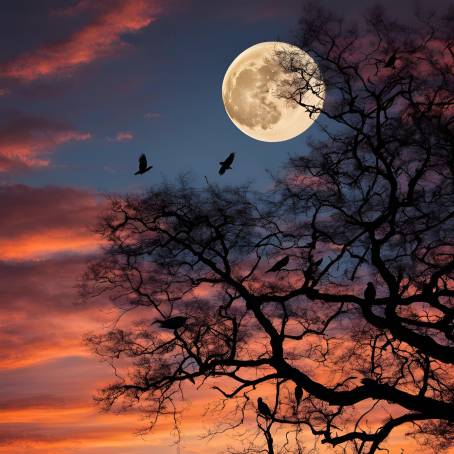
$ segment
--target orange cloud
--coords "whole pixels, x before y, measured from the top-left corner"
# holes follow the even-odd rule
[[[55,229],[35,234],[31,233],[23,236],[19,236],[15,238],[16,243],[12,243],[10,239],[0,239],[0,258],[4,260],[20,260],[34,258],[70,251],[82,253],[86,253],[95,250],[99,245],[99,241],[89,231],[70,232],[64,229]]]
[[[41,47],[12,59],[0,66],[0,76],[6,78],[32,81],[37,79],[71,73],[77,68],[114,53],[126,45],[120,38],[123,34],[136,32],[148,26],[154,19],[159,10],[155,0],[107,0],[102,2],[102,6],[93,7],[94,15],[90,21],[64,41],[58,42]],[[88,3],[82,0],[75,7],[66,11],[66,15],[78,14],[90,8]]]
[[[90,399],[97,388],[114,379],[113,372],[106,364],[99,364],[96,358],[88,356],[80,344],[83,334],[90,330],[100,332],[115,315],[105,302],[98,305],[74,305],[77,295],[74,285],[86,265],[86,257],[54,257],[48,260],[36,262],[0,262],[0,296],[8,303],[0,306],[0,380],[0,454],[64,454],[71,452],[86,454],[101,452],[112,454],[143,454],[151,452],[162,454],[175,454],[172,419],[165,416],[149,436],[138,437],[133,434],[145,424],[138,413],[133,411],[127,414],[101,414]],[[185,389],[185,401],[178,404],[182,410],[182,450],[187,453],[207,454],[220,451],[235,441],[230,431],[209,441],[200,439],[208,427],[214,427],[226,414],[217,413],[213,407],[210,413],[204,411],[221,396],[209,387],[215,382],[209,381],[202,390],[189,383]],[[416,451],[414,444],[406,444],[403,429],[395,446],[408,448],[410,453]],[[268,400],[271,387],[262,387],[251,396],[254,402],[258,392]],[[246,422],[247,428],[253,430],[255,425],[254,413],[250,413]],[[329,447],[322,447],[320,453],[333,452]],[[382,419],[373,418],[372,424],[378,424]],[[74,202],[69,193],[67,200],[69,205]],[[19,222],[18,227],[24,231],[26,226]],[[58,211],[63,211],[61,205],[57,203]]]
[[[50,187],[38,188],[17,185],[0,187],[0,252],[18,250],[16,260],[0,258],[0,355],[0,454],[65,454],[69,452],[80,454],[108,453],[117,454],[174,453],[173,422],[170,417],[164,417],[152,433],[144,438],[135,436],[134,432],[145,424],[136,410],[122,415],[100,414],[90,398],[103,384],[114,380],[113,371],[105,364],[100,364],[81,343],[84,333],[109,329],[118,312],[105,300],[100,299],[89,305],[73,304],[78,300],[75,285],[86,267],[88,256],[78,254],[81,238],[91,239],[94,249],[98,243],[95,236],[90,237],[87,227],[93,225],[102,205],[93,194],[78,189]],[[208,427],[212,427],[227,414],[217,412],[205,413],[205,408],[220,397],[210,386],[214,383],[210,380],[202,390],[190,384],[185,389],[185,401],[179,404],[183,409],[182,419],[183,451],[192,454],[207,454],[220,451],[235,441],[229,431],[209,441],[200,439]],[[404,438],[404,430],[399,430],[397,437],[393,437],[393,447],[403,447],[410,452],[417,452],[414,444]],[[214,290],[208,285],[197,289],[197,296],[209,298]],[[140,314],[131,311],[120,321],[126,326]],[[247,428],[253,430],[255,423],[254,413],[250,413],[246,422]],[[382,413],[370,417],[371,425],[380,424]],[[268,400],[269,387],[263,387],[255,392],[259,392]],[[322,447],[320,453],[333,452],[329,447]],[[319,365],[320,369],[310,373],[320,375],[325,371]],[[146,320],[146,308],[141,308],[145,313],[138,318]],[[55,237],[61,242],[56,246]]]
[[[20,115],[16,115],[9,119],[0,128],[0,172],[35,167],[44,167],[48,166],[50,162],[48,157],[51,152],[60,145],[72,141],[85,141],[91,138],[91,133],[76,131],[64,123],[34,116]]]
[[[74,189],[52,187],[34,188],[22,185],[0,186],[0,198],[3,202],[0,206],[0,216],[2,220],[0,228],[0,260],[26,260],[44,258],[57,253],[79,253],[93,251],[100,246],[99,237],[92,232],[91,228],[96,221],[99,212],[103,205],[91,192]]]

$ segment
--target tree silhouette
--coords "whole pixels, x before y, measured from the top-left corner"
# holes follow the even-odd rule
[[[150,428],[161,414],[177,414],[179,396],[185,382],[215,388],[226,402],[234,402],[237,410],[229,425],[237,428],[251,412],[265,437],[264,451],[252,445],[242,452],[305,452],[300,439],[309,432],[321,443],[358,453],[376,453],[394,430],[402,426],[419,441],[440,451],[452,445],[454,430],[454,199],[453,71],[454,31],[452,10],[442,18],[420,16],[414,27],[400,25],[375,8],[354,28],[323,9],[312,5],[304,12],[297,44],[312,54],[321,72],[291,54],[278,51],[275,57],[293,77],[280,87],[279,95],[306,108],[317,120],[323,132],[301,156],[294,156],[277,177],[272,191],[259,193],[246,186],[193,188],[186,180],[151,189],[146,195],[113,198],[110,209],[98,226],[107,243],[103,257],[90,265],[82,285],[85,298],[107,293],[124,312],[137,311],[136,324],[87,338],[95,353],[117,364],[117,381],[101,390],[98,399],[106,408],[140,406],[150,417]],[[177,316],[188,317],[182,329],[167,331],[151,322]],[[303,103],[306,90],[327,98],[322,111]],[[285,257],[290,260],[276,272],[265,272]],[[257,397],[262,395],[270,411],[257,409]],[[288,435],[281,444],[280,430]]]

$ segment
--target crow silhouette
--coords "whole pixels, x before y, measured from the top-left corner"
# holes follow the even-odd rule
[[[394,68],[397,58],[397,55],[395,51],[388,59],[385,64],[384,66],[385,68],[389,68],[393,67]]]
[[[259,413],[265,417],[266,418],[271,418],[272,416],[271,410],[270,409],[266,403],[265,403],[261,397],[259,397],[257,401],[258,409]]]
[[[375,300],[376,294],[376,290],[374,285],[372,282],[368,282],[367,286],[364,292],[364,298],[367,300],[371,301]]]
[[[303,390],[301,386],[299,385],[298,384],[295,388],[294,392],[295,398],[298,407],[300,404],[301,400],[303,396]]]
[[[266,271],[267,273],[271,272],[275,272],[279,271],[286,266],[289,262],[289,256],[285,256],[285,257],[279,260],[270,268]]]
[[[163,320],[157,320],[152,323],[159,323],[161,328],[176,330],[181,328],[185,326],[186,323],[188,318],[184,316],[177,316]]]
[[[147,159],[145,154],[142,154],[139,159],[139,169],[134,175],[140,175],[145,173],[149,171],[154,166],[148,166]]]
[[[235,157],[235,153],[231,153],[225,160],[219,163],[221,166],[219,170],[219,174],[222,175],[227,171],[225,170],[231,169],[231,164],[232,164]]]

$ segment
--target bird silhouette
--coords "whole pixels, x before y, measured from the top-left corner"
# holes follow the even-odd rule
[[[385,68],[389,68],[393,67],[394,68],[397,58],[397,55],[395,51],[388,59],[385,64],[384,66]]]
[[[148,166],[147,159],[145,154],[142,154],[139,159],[139,170],[133,175],[141,175],[149,171],[154,166]]]
[[[297,406],[299,406],[302,398],[303,396],[303,390],[300,384],[295,387],[294,393]]]
[[[289,262],[289,256],[285,256],[285,257],[279,260],[275,263],[274,262],[273,266],[266,271],[267,273],[271,272],[275,272],[279,271],[286,266]]]
[[[157,320],[152,323],[159,323],[161,328],[169,329],[173,330],[177,330],[185,326],[186,323],[188,318],[184,316],[177,316],[162,320]]]
[[[266,403],[265,403],[261,397],[260,396],[257,400],[258,412],[266,418],[271,418],[272,416],[271,410],[270,409]]]
[[[375,300],[376,294],[376,290],[374,285],[372,282],[368,282],[367,285],[367,286],[364,292],[364,298],[367,300],[371,301]]]
[[[221,166],[219,170],[219,174],[222,175],[227,171],[225,170],[231,169],[231,164],[232,164],[235,157],[235,153],[230,153],[230,155],[223,161],[222,161],[219,163]]]

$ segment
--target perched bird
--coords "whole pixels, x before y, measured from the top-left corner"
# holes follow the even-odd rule
[[[376,290],[374,285],[372,282],[368,282],[367,286],[364,292],[364,298],[371,301],[375,300],[376,294]]]
[[[147,159],[145,154],[142,154],[139,159],[139,170],[133,175],[141,175],[149,171],[154,166],[148,166]]]
[[[169,329],[173,330],[177,330],[183,327],[186,323],[188,318],[184,316],[176,316],[163,320],[157,320],[152,324],[157,323],[159,323],[161,328]]]
[[[289,262],[289,256],[285,256],[285,257],[277,261],[271,268],[266,271],[267,273],[271,272],[275,272],[279,271],[286,266]]]
[[[272,416],[271,410],[270,409],[266,403],[265,403],[261,397],[259,397],[257,401],[258,409],[259,413],[266,418],[271,418]]]
[[[303,396],[303,390],[300,384],[295,387],[294,393],[297,406],[299,406],[302,398]]]
[[[393,67],[393,69],[397,59],[397,55],[395,51],[388,59],[385,64],[384,66],[385,68],[389,68]]]
[[[224,161],[222,161],[219,163],[221,166],[219,170],[219,174],[222,175],[227,171],[225,170],[231,169],[231,164],[232,164],[235,157],[235,153],[231,153]]]

